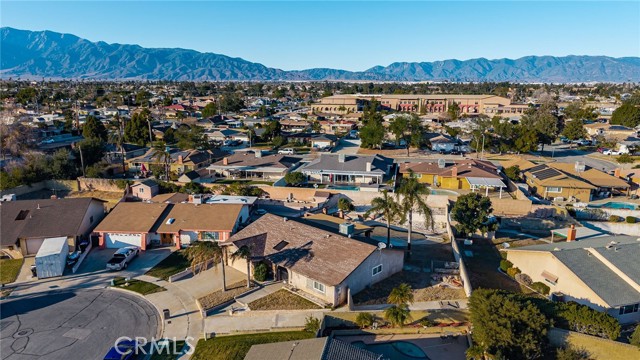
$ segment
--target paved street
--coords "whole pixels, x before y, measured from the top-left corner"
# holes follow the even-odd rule
[[[101,359],[120,336],[134,337],[139,336],[150,338],[158,335],[159,319],[156,311],[152,305],[141,297],[116,290],[77,290],[75,291],[59,291],[12,297],[0,302],[0,327],[2,334],[0,341],[0,350],[3,359],[12,360],[41,359],[45,360]]]
[[[575,149],[570,149],[568,145],[555,145],[551,146],[547,145],[543,154],[546,157],[550,158],[555,161],[563,163],[570,163],[574,164],[575,162],[580,161],[593,168],[607,172],[611,171],[620,166],[615,163],[615,157],[611,157],[610,161],[587,156],[592,153]]]

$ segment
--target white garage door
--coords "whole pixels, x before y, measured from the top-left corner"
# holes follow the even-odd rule
[[[37,254],[38,251],[43,243],[44,239],[42,238],[40,239],[30,239],[26,240],[26,244],[27,252],[28,255],[33,255]]]
[[[141,247],[142,234],[120,234],[110,233],[112,234],[107,233],[105,236],[105,243],[107,248],[120,248],[128,246],[136,246]]]
[[[180,241],[182,245],[189,245],[198,240],[198,235],[196,232],[190,231],[185,231],[180,234]]]

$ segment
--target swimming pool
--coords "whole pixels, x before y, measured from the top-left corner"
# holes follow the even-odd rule
[[[620,209],[625,209],[636,210],[638,207],[638,205],[632,203],[618,202],[606,202],[608,203],[600,204],[592,204],[588,205],[588,207],[595,208],[600,208],[605,207],[603,208]]]
[[[349,190],[354,191],[358,191],[361,189],[357,186],[349,185],[331,185],[327,186],[327,189],[342,190]]]
[[[429,360],[429,358],[421,348],[411,342],[403,341],[396,341],[368,344],[367,344],[362,341],[357,341],[352,343],[352,345],[375,353],[394,360],[412,360],[416,359]]]
[[[430,193],[433,195],[440,195],[455,196],[459,196],[459,194],[457,192],[448,190],[438,189],[431,189],[430,187]]]

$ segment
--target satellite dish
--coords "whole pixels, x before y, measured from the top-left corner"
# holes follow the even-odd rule
[[[387,247],[386,243],[382,242],[378,242],[378,244],[377,245],[379,250],[383,249]]]

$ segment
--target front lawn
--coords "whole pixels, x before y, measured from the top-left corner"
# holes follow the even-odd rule
[[[290,331],[286,332],[274,332],[229,336],[217,337],[206,340],[202,339],[198,341],[195,351],[191,359],[194,360],[241,360],[245,357],[252,345],[299,340],[313,338],[314,334],[310,332],[300,331]]]
[[[200,303],[205,310],[211,309],[215,307],[230,301],[234,299],[234,297],[238,296],[249,290],[246,286],[246,281],[241,281],[231,285],[227,285],[227,290],[223,292],[221,289],[198,299]]]
[[[176,274],[190,267],[191,263],[187,258],[184,250],[177,250],[172,253],[158,264],[154,267],[149,270],[146,274],[147,275],[166,280],[171,276]]]
[[[248,304],[248,305],[251,310],[296,310],[317,309],[321,309],[318,305],[304,298],[284,289],[281,289],[276,292],[256,300]]]
[[[160,286],[144,281],[132,279],[128,282],[129,286],[125,285],[127,284],[124,277],[118,277],[114,279],[114,286],[119,288],[124,289],[131,291],[136,292],[142,295],[146,295],[164,291],[166,291],[166,289]]]
[[[0,259],[0,284],[6,284],[11,283],[15,281],[19,273],[23,263],[23,259]]]

